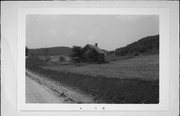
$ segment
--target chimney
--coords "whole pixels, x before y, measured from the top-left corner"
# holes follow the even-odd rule
[[[95,46],[98,47],[98,45],[99,44],[95,43]]]

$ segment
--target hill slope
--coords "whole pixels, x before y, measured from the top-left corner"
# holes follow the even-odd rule
[[[119,48],[115,50],[115,55],[123,56],[128,55],[132,55],[147,54],[158,53],[159,51],[159,35],[155,35],[153,36],[149,36],[141,39],[135,42],[124,47]]]
[[[49,56],[50,55],[54,55],[52,56],[61,55],[68,55],[72,53],[72,48],[66,47],[53,47],[49,48],[43,48],[33,49],[29,49],[29,53],[27,54],[32,55],[30,54],[39,55],[45,55],[47,52]]]

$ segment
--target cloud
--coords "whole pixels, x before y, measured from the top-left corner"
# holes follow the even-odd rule
[[[39,38],[39,36],[35,34],[35,36],[34,34],[32,38],[35,40],[38,40]]]
[[[87,37],[89,41],[95,40],[96,38],[96,36],[92,35],[90,35]]]
[[[93,35],[88,35],[90,36],[87,36],[86,42],[89,44],[93,44],[97,42],[97,37]]]
[[[59,33],[58,30],[57,30],[52,29],[47,32],[52,35],[57,35]]]
[[[74,30],[72,30],[68,32],[68,36],[72,36],[76,34],[76,31]]]

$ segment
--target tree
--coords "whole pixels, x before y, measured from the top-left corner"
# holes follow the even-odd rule
[[[26,56],[28,56],[29,49],[28,50],[27,46],[25,52],[26,50]]]
[[[50,59],[49,55],[49,51],[47,47],[45,50],[45,51],[46,62],[47,64]]]
[[[78,57],[80,60],[82,56],[82,48],[78,46],[74,46],[72,50],[73,54],[72,52],[72,57]]]

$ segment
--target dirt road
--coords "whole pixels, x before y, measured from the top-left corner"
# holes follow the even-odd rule
[[[33,80],[27,76],[26,81],[26,102],[29,103],[62,103],[63,99],[58,98],[49,88],[45,86],[40,84],[37,82]]]
[[[27,70],[26,73],[26,103],[93,103],[93,98],[89,96],[85,95],[82,93],[76,90],[71,89],[61,85],[61,84],[56,82],[52,80],[50,80],[46,78],[41,75],[39,75]]]

